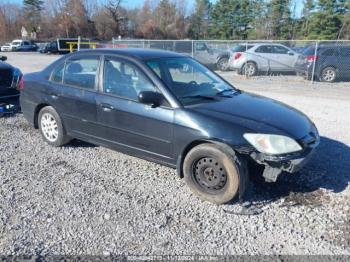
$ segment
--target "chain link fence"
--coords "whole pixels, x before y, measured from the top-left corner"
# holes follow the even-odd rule
[[[350,41],[322,41],[300,40],[276,41],[262,40],[248,41],[194,40],[129,40],[113,39],[111,43],[101,45],[97,47],[122,48],[145,48],[165,50],[186,54],[193,57],[203,64],[212,69],[221,71],[234,72],[248,79],[267,76],[271,77],[282,76],[288,76],[290,80],[297,80],[304,79],[312,82],[325,82],[329,83],[338,82],[350,82]]]

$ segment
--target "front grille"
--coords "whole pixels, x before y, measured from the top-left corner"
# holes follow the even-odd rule
[[[13,78],[13,73],[11,69],[1,69],[0,72],[0,87],[4,87],[8,88],[12,86]]]

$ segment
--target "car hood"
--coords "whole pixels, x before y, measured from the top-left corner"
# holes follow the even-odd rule
[[[199,113],[218,118],[222,120],[227,121],[244,126],[254,132],[278,134],[288,135],[296,139],[300,139],[310,132],[313,125],[306,115],[299,111],[287,105],[272,99],[244,92],[240,92],[231,98],[223,98],[214,102],[203,103],[191,106],[191,109]]]

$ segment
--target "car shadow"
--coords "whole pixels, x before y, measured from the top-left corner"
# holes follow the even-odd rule
[[[322,137],[321,142],[315,153],[309,163],[301,170],[297,173],[293,174],[282,174],[275,183],[267,183],[259,179],[253,180],[244,199],[256,203],[273,202],[284,198],[286,200],[295,204],[320,204],[327,199],[327,191],[338,193],[343,191],[349,185],[350,179],[350,147],[338,141],[326,137]]]
[[[91,148],[98,147],[98,146],[87,142],[76,139],[73,139],[72,141],[65,145],[65,147],[70,148]]]

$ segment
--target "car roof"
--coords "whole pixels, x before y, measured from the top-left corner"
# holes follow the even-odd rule
[[[112,49],[108,48],[103,48],[99,49],[95,49],[83,50],[73,54],[81,54],[98,53],[108,55],[121,55],[130,57],[135,58],[139,60],[148,60],[160,58],[166,58],[189,57],[185,55],[184,55],[174,52],[155,49],[132,48],[116,48]]]

